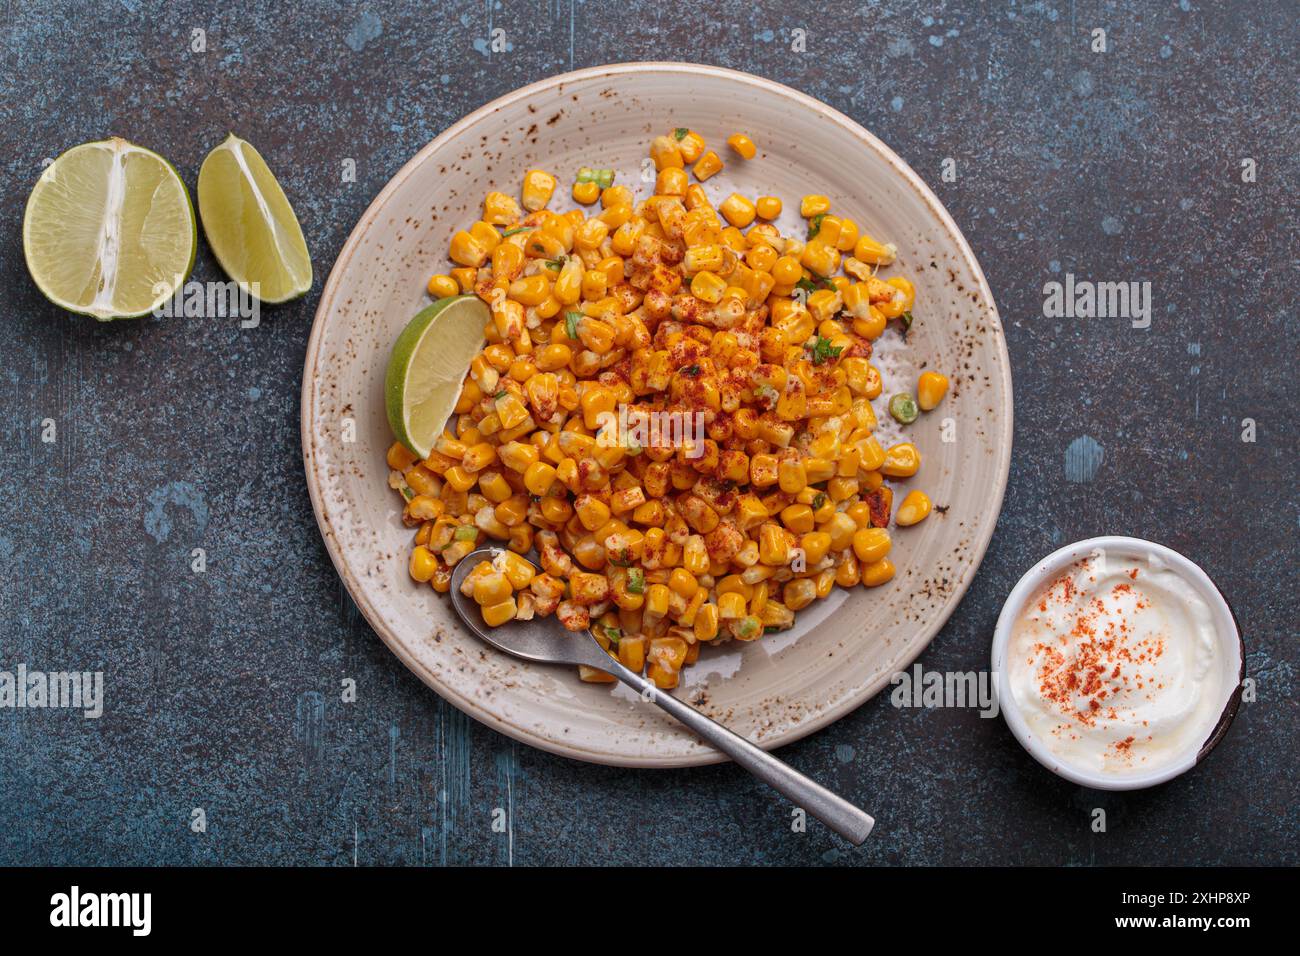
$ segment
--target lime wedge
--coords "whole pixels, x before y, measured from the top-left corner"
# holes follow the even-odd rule
[[[199,172],[197,188],[200,215],[207,240],[224,271],[245,290],[266,304],[276,304],[298,297],[309,291],[312,283],[312,266],[303,233],[287,197],[255,147],[232,134],[206,157]]]
[[[174,168],[158,154],[118,138],[78,145],[59,156],[42,174],[28,199],[23,226],[24,251],[29,272],[43,294],[60,307],[103,320],[146,315],[167,300],[185,281],[192,269],[197,245],[194,215],[188,192]]]
[[[410,322],[395,342],[387,370],[385,388],[388,419],[397,439],[421,459],[427,457],[451,414],[460,394],[461,386],[471,361],[484,346],[484,329],[491,316],[486,305],[475,295],[461,295],[440,299],[419,312]]]

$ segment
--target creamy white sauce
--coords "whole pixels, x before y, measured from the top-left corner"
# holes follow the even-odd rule
[[[1030,730],[1062,763],[1093,772],[1121,775],[1154,771],[1186,758],[1205,741],[1223,708],[1231,679],[1208,605],[1186,579],[1155,556],[1148,559],[1099,555],[1083,560],[1061,572],[1026,603],[1013,627],[1006,656],[1010,691]]]

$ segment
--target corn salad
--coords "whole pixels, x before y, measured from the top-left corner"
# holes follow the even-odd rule
[[[404,522],[417,530],[409,565],[411,577],[446,593],[454,565],[488,541],[504,543],[508,551],[475,567],[463,584],[490,626],[552,614],[571,631],[590,630],[613,657],[667,689],[707,642],[749,640],[792,627],[797,612],[838,587],[880,586],[894,577],[891,550],[892,481],[916,475],[922,456],[910,441],[884,448],[874,433],[882,377],[870,361],[873,344],[893,318],[910,325],[914,286],[906,277],[880,278],[896,252],[833,211],[827,196],[805,195],[799,205],[807,231],[783,236],[770,221],[781,213],[780,199],[729,194],[716,203],[701,184],[723,169],[723,161],[696,132],[678,128],[648,145],[657,174],[653,196],[639,200],[607,170],[580,169],[571,191],[578,208],[562,213],[549,210],[559,180],[541,169],[526,172],[519,196],[488,192],[481,219],[451,238],[452,269],[428,282],[432,296],[473,292],[491,309],[484,350],[472,362],[452,418],[428,458],[420,461],[400,443],[388,450],[391,484],[405,496]],[[699,439],[672,445],[600,440],[620,407],[630,417],[663,413],[703,416]],[[942,400],[948,379],[929,371],[918,381],[919,408],[928,411]],[[930,498],[911,490],[899,511],[897,525],[916,524],[930,513]],[[744,160],[756,154],[750,138],[739,133],[726,142]],[[613,681],[603,672],[582,668],[583,680]],[[540,569],[520,556],[536,550]]]

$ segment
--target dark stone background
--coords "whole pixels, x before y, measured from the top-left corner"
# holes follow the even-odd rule
[[[812,7],[724,2],[688,10],[658,3],[212,3],[5,3],[0,108],[0,259],[7,335],[0,351],[0,668],[105,669],[108,712],[95,722],[66,711],[0,711],[0,863],[186,864],[689,863],[1242,864],[1299,862],[1296,745],[1296,375],[1297,6],[1293,3],[893,3]],[[512,743],[445,704],[402,668],[359,617],[324,553],[305,491],[298,435],[300,373],[318,291],[344,239],[371,198],[412,153],[460,116],[510,89],[571,68],[636,59],[695,60],[748,70],[790,84],[853,116],[898,151],[935,189],[976,249],[1003,313],[1016,381],[1016,449],[999,529],[969,596],[920,662],[932,670],[984,669],[999,603],[1028,564],[1062,543],[1103,532],[1147,535],[1194,556],[1228,593],[1243,624],[1257,697],[1204,766],[1157,790],[1120,796],[1087,791],[1052,777],[1022,751],[1003,723],[965,711],[895,710],[883,696],[781,756],[872,810],[881,823],[866,846],[852,851],[818,825],[791,834],[787,805],[734,766],[645,773],[579,764]],[[164,152],[193,189],[199,163],[230,129],[259,146],[294,202],[316,260],[314,292],[243,331],[230,320],[146,320],[101,326],[46,305],[25,273],[19,236],[23,204],[44,158],[112,133]],[[1156,313],[1146,332],[1118,320],[1043,319],[1042,284],[1067,272],[1097,280],[1152,282]],[[1092,482],[1066,480],[1065,448],[1086,434],[1105,450]],[[196,279],[223,278],[201,243]],[[359,703],[338,702],[344,677],[357,680]],[[191,548],[207,549],[208,572],[190,573]],[[1090,52],[1092,28],[1107,29],[1109,52]],[[808,52],[790,53],[791,29],[807,30]],[[503,28],[511,50],[489,53],[492,29]],[[490,830],[495,807],[509,812],[509,834]],[[207,53],[189,52],[192,28],[206,30]],[[339,183],[343,158],[356,159],[357,182]],[[207,833],[190,832],[193,807],[206,810]],[[957,159],[957,182],[939,180],[944,157]],[[44,418],[58,422],[58,442],[40,442]],[[1258,162],[1258,182],[1241,182],[1244,157]],[[1107,833],[1089,829],[1095,807],[1107,810]],[[1257,442],[1242,442],[1243,418],[1257,421]]]

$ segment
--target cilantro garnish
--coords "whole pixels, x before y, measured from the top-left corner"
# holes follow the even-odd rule
[[[822,336],[818,336],[816,343],[811,347],[813,365],[820,365],[830,360],[837,359],[844,348],[831,346],[831,340]]]
[[[812,240],[817,235],[820,230],[821,226],[826,214],[822,213],[814,216],[810,219],[808,228],[807,239]]]
[[[581,313],[574,311],[566,312],[565,319],[565,326],[567,335],[571,339],[578,339],[578,324],[582,317]]]
[[[685,127],[679,127],[674,130],[674,136],[677,141],[682,141],[689,132],[689,129]]]

